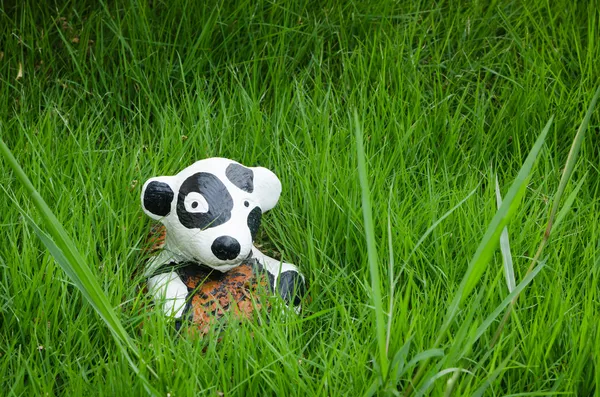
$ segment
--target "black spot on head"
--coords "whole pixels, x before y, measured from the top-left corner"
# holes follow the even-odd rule
[[[205,229],[218,226],[226,222],[230,219],[233,206],[233,202],[232,198],[224,184],[215,175],[203,172],[199,172],[187,178],[180,187],[176,209],[179,220],[183,226],[189,229]],[[208,204],[208,212],[202,213],[191,213],[186,210],[185,205],[185,197],[192,192],[196,192],[201,194],[205,199]]]
[[[258,231],[260,225],[262,213],[261,209],[257,206],[250,212],[248,216],[247,221],[248,229],[249,227],[251,234],[253,242]]]
[[[174,193],[168,184],[163,182],[151,181],[146,187],[143,198],[143,205],[146,210],[157,216],[166,216],[170,213],[172,201],[174,197]]]
[[[235,163],[231,163],[227,168],[225,173],[227,178],[237,187],[246,192],[251,193],[253,192],[253,171],[250,169]]]
[[[279,277],[278,282],[277,289],[281,297],[289,304],[291,300],[294,306],[298,306],[301,302],[301,298],[305,295],[306,291],[306,287],[302,278],[296,271],[289,270],[281,273]]]

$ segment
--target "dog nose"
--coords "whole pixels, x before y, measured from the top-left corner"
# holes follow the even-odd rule
[[[239,255],[241,248],[239,243],[236,239],[229,236],[219,236],[212,244],[211,249],[213,253],[218,259],[224,260],[228,260],[235,259]]]

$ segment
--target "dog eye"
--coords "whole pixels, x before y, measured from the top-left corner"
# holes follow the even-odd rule
[[[187,212],[194,213],[205,213],[209,211],[209,206],[205,198],[199,193],[195,192],[190,192],[185,198],[184,204]]]
[[[249,207],[249,205],[250,205],[248,201],[244,201],[244,205],[245,207]]]

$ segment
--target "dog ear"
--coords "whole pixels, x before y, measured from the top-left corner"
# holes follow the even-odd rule
[[[141,194],[142,207],[145,213],[150,217],[156,220],[164,218],[171,212],[171,208],[174,197],[174,191],[170,184],[170,177],[158,177],[147,180],[143,187]]]
[[[282,188],[281,183],[277,176],[271,171],[262,167],[252,167],[253,174],[254,194],[254,198],[257,200],[261,207],[262,212],[265,212],[273,208],[278,203]]]

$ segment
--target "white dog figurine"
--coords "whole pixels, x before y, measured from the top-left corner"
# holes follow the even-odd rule
[[[299,309],[300,299],[305,292],[304,278],[294,265],[276,260],[263,254],[252,243],[259,227],[262,214],[276,206],[281,192],[281,183],[274,173],[264,167],[246,167],[234,161],[223,158],[210,158],[198,161],[174,176],[162,176],[149,179],[142,188],[141,199],[144,212],[152,218],[161,222],[166,227],[166,237],[163,249],[148,261],[145,274],[148,279],[148,288],[156,303],[160,304],[167,315],[180,319],[189,311],[190,291],[176,269],[176,264],[195,263],[224,273],[250,261],[266,271],[271,289],[278,292],[286,301]]]

